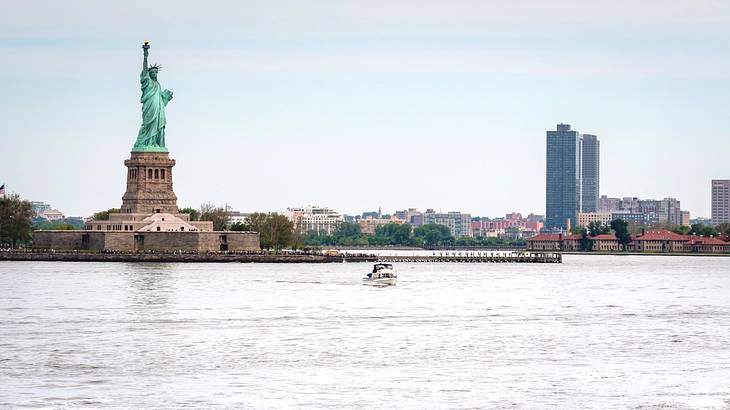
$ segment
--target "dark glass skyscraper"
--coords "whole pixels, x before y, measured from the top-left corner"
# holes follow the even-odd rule
[[[546,184],[546,228],[558,228],[567,229],[569,220],[571,226],[575,226],[578,212],[594,212],[598,211],[599,185],[599,141],[595,135],[582,135],[571,129],[570,124],[557,124],[556,131],[547,131]]]
[[[582,189],[581,212],[598,212],[599,208],[599,179],[600,143],[595,135],[581,134],[582,146]]]

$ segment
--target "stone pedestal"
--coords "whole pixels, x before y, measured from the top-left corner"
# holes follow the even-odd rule
[[[142,214],[165,213],[178,214],[177,198],[173,191],[172,176],[172,169],[175,164],[175,160],[169,158],[169,153],[163,152],[131,152],[131,158],[124,162],[128,169],[127,182],[127,187],[121,208],[121,213],[133,213]]]

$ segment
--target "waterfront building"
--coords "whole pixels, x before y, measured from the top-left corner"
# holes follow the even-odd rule
[[[247,218],[249,217],[250,213],[243,213],[239,211],[230,211],[229,214],[229,224],[245,224],[248,222]]]
[[[660,252],[664,253],[681,252],[685,251],[685,244],[689,239],[687,236],[678,234],[667,230],[648,230],[639,235],[633,237],[629,247],[630,250],[641,252]]]
[[[63,214],[59,210],[53,209],[48,209],[38,214],[39,217],[51,222],[60,221],[64,219],[65,218]]]
[[[620,198],[610,198],[605,195],[601,195],[599,199],[599,212],[613,212],[621,210],[621,203],[622,203]]]
[[[457,238],[464,237],[472,237],[473,235],[471,227],[471,214],[463,214],[459,212],[437,213],[430,209],[428,209],[423,215],[423,224],[433,224],[442,225],[448,227],[452,236]]]
[[[39,217],[42,213],[46,211],[51,210],[51,205],[40,201],[30,201],[31,207],[34,214],[34,216]]]
[[[599,212],[600,162],[600,143],[598,139],[595,135],[587,134],[581,134],[581,153],[582,157],[581,174],[581,211],[588,213]]]
[[[665,198],[660,200],[654,199],[640,199],[636,197],[611,198],[604,195],[599,200],[599,208],[604,212],[610,212],[615,216],[611,219],[622,219],[628,222],[634,222],[638,224],[664,224],[681,225],[683,221],[680,201],[675,198]]]
[[[636,226],[642,226],[647,224],[647,219],[645,214],[636,212],[626,211],[611,212],[611,220],[619,219],[629,223]]]
[[[609,212],[580,212],[578,215],[578,226],[587,227],[590,223],[594,222],[598,222],[603,225],[609,225],[612,220],[612,214]]]
[[[531,238],[527,239],[527,249],[537,251],[557,251],[561,250],[563,235],[561,234],[551,234],[541,233]]]
[[[577,222],[577,216],[579,212],[597,212],[599,208],[599,186],[600,144],[598,139],[595,135],[587,134],[582,135],[578,132],[571,129],[570,124],[557,124],[556,131],[546,131],[546,227],[550,229],[558,229],[569,230],[570,226],[575,226]]]
[[[668,223],[674,225],[681,225],[681,216],[680,201],[674,198],[665,198],[661,200],[640,200],[639,202],[640,212],[646,215],[648,224],[659,223]]]
[[[712,223],[716,225],[723,223],[730,223],[730,179],[718,179],[712,180],[711,189],[711,215]]]
[[[631,241],[628,245],[628,250],[635,252],[658,253],[730,253],[730,243],[717,237],[705,237],[679,234],[666,230],[644,230],[638,235],[632,236]],[[581,235],[544,234],[540,234],[527,240],[527,249],[535,251],[575,251],[580,250]],[[622,247],[614,233],[589,237],[593,244],[591,249],[596,252],[607,251],[621,251]]]
[[[361,218],[356,221],[360,228],[361,233],[368,234],[375,234],[378,227],[386,225],[391,223],[400,224],[405,224],[406,220],[393,217],[389,218],[375,218],[370,217],[366,218]]]
[[[589,238],[593,242],[592,249],[594,251],[621,251],[621,246],[618,239],[614,233],[609,234],[602,234]]]
[[[547,131],[546,166],[546,227],[567,229],[569,224],[574,225],[576,221],[576,217],[581,208],[580,204],[581,198],[581,152],[580,135],[577,131],[571,130],[570,125],[560,123],[555,131]]]
[[[578,234],[570,234],[566,235],[563,235],[561,241],[559,245],[561,250],[568,251],[580,251],[581,247],[582,235]]]
[[[681,211],[680,213],[681,219],[681,223],[679,223],[683,226],[691,226],[690,221],[691,220],[689,211]]]
[[[307,207],[289,208],[283,214],[293,222],[297,231],[301,234],[316,234],[331,235],[336,231],[344,220],[343,216],[329,208],[317,206],[305,206]]]
[[[408,208],[407,210],[397,211],[394,214],[394,218],[402,220],[407,223],[413,226],[413,227],[417,227],[423,225],[423,214],[415,208]]]

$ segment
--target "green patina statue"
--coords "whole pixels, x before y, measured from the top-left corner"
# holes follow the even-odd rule
[[[144,56],[143,67],[140,76],[142,94],[141,98],[142,108],[142,124],[139,130],[138,136],[133,148],[132,152],[169,152],[165,145],[165,130],[166,124],[165,107],[173,97],[173,93],[165,88],[164,92],[156,78],[161,67],[157,65],[148,66],[149,42],[145,41],[143,47]]]

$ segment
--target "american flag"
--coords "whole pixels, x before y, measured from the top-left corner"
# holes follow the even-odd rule
[[[0,185],[0,198],[4,198],[5,196],[5,185],[4,183],[1,187]]]

